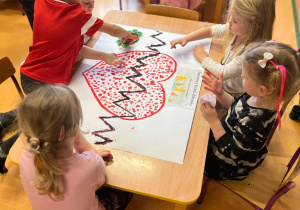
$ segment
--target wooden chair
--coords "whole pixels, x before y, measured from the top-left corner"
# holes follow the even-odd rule
[[[23,16],[25,16],[25,12],[22,5],[19,1],[20,0],[17,0],[19,7]]]
[[[19,94],[22,100],[24,97],[24,96],[19,84],[16,79],[14,75],[14,74],[16,71],[13,65],[8,57],[4,57],[0,59],[0,84],[1,84],[7,79],[10,77],[13,81],[15,86],[16,87]]]
[[[150,4],[150,0],[145,0],[145,12],[148,14],[158,15],[170,17],[185,19],[199,21],[200,17],[200,15],[197,11],[182,8],[167,6],[164,5]]]
[[[252,172],[250,176],[245,179],[241,181],[232,181],[228,180],[224,181],[218,181],[208,178],[206,180],[203,187],[200,197],[197,202],[199,204],[203,203],[204,196],[210,181],[214,181],[220,184],[224,187],[240,197],[254,207],[254,209],[263,209],[267,210],[271,208],[276,201],[278,199],[285,193],[294,188],[295,188],[296,184],[292,180],[299,174],[300,170],[300,162],[299,158],[300,152],[300,146],[298,148],[287,165],[283,164],[278,161],[272,156],[267,156],[262,165],[257,168]]]

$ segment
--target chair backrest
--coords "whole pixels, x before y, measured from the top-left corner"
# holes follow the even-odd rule
[[[145,10],[147,14],[151,14],[156,15],[171,17],[185,19],[199,21],[199,18],[200,16],[198,12],[192,10],[181,8],[168,6],[162,5],[148,4],[146,5],[145,3]]]
[[[21,98],[22,100],[24,97],[24,96],[19,84],[16,79],[14,75],[14,74],[16,71],[12,63],[8,57],[4,57],[0,59],[0,84],[1,84],[6,80],[9,78],[11,78],[13,80],[15,87],[16,87]]]
[[[0,73],[1,71],[0,78],[0,84],[13,75],[16,71],[8,57],[5,57],[0,59]]]
[[[161,0],[160,3],[161,4],[162,4],[175,7],[179,7],[183,8],[196,10],[202,3],[203,0]]]
[[[280,186],[278,187],[280,188],[286,185],[296,177],[300,172],[300,162],[299,158],[300,154],[300,147],[298,147],[298,148],[292,157],[290,161],[287,166],[288,169],[282,181]],[[297,160],[297,162],[295,166],[294,165]],[[291,171],[292,167],[294,169]]]
[[[252,172],[246,179],[239,181],[225,180],[227,181],[218,181],[207,178],[203,187],[198,203],[202,203],[209,182],[212,181],[216,182],[220,184],[246,201],[257,209],[262,209],[269,210],[273,205],[279,198],[290,190],[295,188],[296,184],[292,181],[300,172],[300,163],[299,159],[300,151],[300,146],[298,148],[292,157],[288,165],[286,165],[278,161],[275,157],[268,155],[261,166],[252,171]]]
[[[278,124],[278,116],[275,121],[268,137],[266,142],[267,146],[268,146],[277,128]],[[282,107],[280,111],[280,115],[282,116],[286,108],[287,107]]]
[[[277,128],[278,124],[278,117],[277,117],[274,123],[269,135],[267,139],[266,144],[268,146]],[[282,106],[280,110],[280,116],[282,116],[285,111],[287,107],[290,102],[289,100],[289,102]],[[295,89],[294,95],[298,94],[299,90],[300,91],[299,89]]]

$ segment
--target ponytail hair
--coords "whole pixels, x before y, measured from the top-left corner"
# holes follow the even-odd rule
[[[47,85],[37,89],[24,98],[19,105],[18,112],[18,124],[21,131],[26,137],[28,142],[30,143],[30,151],[35,154],[34,160],[37,176],[36,187],[40,195],[48,195],[52,200],[57,201],[64,199],[62,188],[60,185],[62,177],[64,173],[63,169],[59,162],[55,157],[56,151],[65,146],[65,141],[60,141],[71,136],[76,132],[76,126],[81,124],[82,118],[82,114],[80,102],[74,92],[66,86],[58,85]],[[64,128],[64,135],[61,135],[62,127]]]

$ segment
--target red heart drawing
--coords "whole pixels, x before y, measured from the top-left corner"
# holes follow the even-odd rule
[[[84,76],[96,99],[102,108],[114,115],[126,120],[137,120],[146,118],[152,116],[160,111],[164,105],[165,101],[165,91],[161,83],[162,82],[168,80],[176,72],[177,64],[175,60],[168,55],[151,51],[132,51],[118,54],[119,58],[125,61],[125,66],[121,68],[108,65],[103,61],[100,62],[88,70],[82,73]]]

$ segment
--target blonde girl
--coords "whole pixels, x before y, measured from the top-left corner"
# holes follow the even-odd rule
[[[181,38],[171,41],[171,49],[176,47],[179,43],[183,47],[189,42],[210,37],[220,38],[224,38],[227,46],[223,60],[219,63],[210,58],[204,50],[202,45],[195,47],[193,51],[195,57],[201,64],[205,68],[216,77],[218,77],[220,73],[223,73],[223,87],[225,91],[231,94],[237,94],[237,96],[244,92],[241,78],[242,68],[242,63],[246,50],[250,48],[253,42],[271,40],[273,24],[275,17],[275,0],[232,0],[229,11],[227,23],[222,25],[221,24],[210,27],[202,28]]]
[[[53,210],[66,209],[78,210],[87,209],[105,209],[95,197],[95,191],[104,183],[105,177],[105,164],[102,157],[111,157],[110,150],[95,150],[85,139],[79,131],[79,126],[82,120],[82,113],[80,103],[74,92],[65,86],[55,85],[46,85],[36,90],[31,93],[20,103],[18,111],[18,121],[19,127],[22,133],[20,137],[29,143],[29,147],[23,151],[20,160],[20,174],[23,186],[29,199],[33,209],[49,209]],[[72,152],[74,147],[77,153]]]
[[[283,44],[271,42],[266,42],[249,50],[246,54],[243,62],[242,77],[243,86],[246,92],[238,98],[234,100],[231,96],[222,89],[222,80],[223,76],[221,72],[218,80],[212,76],[204,76],[203,81],[207,86],[205,88],[215,94],[218,100],[224,107],[229,109],[225,118],[221,123],[217,116],[216,109],[210,106],[209,103],[204,103],[201,107],[202,116],[211,125],[211,130],[205,168],[205,174],[209,177],[218,180],[224,180],[229,179],[240,180],[246,178],[252,170],[259,166],[264,159],[268,151],[266,141],[277,116],[279,121],[279,130],[281,126],[280,113],[280,106],[281,104],[284,108],[300,88],[300,64],[299,53],[288,46]]]

